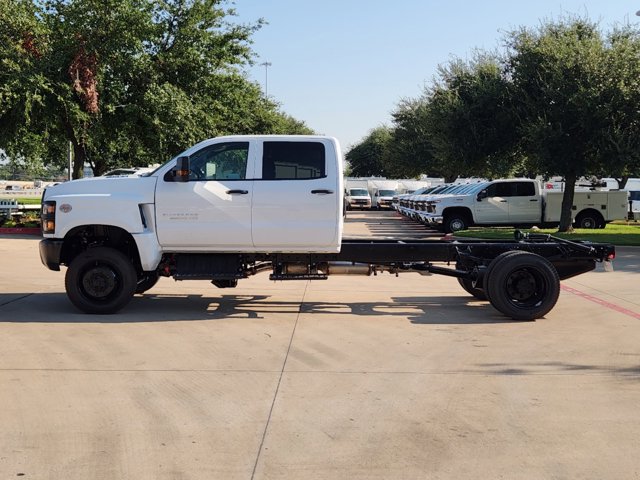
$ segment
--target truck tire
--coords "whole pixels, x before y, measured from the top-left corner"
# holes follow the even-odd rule
[[[137,277],[136,272],[130,260],[122,253],[115,249],[107,247],[97,247],[86,250],[74,258],[66,272],[65,285],[68,297],[77,308],[86,313],[99,314],[113,314],[122,308],[131,300],[137,287]]]
[[[469,226],[470,223],[466,214],[462,213],[454,212],[445,215],[443,221],[443,227],[444,233],[453,233],[457,231],[466,230]]]
[[[606,224],[602,215],[598,212],[594,210],[589,210],[579,213],[575,220],[575,228],[592,229],[603,228]]]
[[[489,299],[483,289],[477,288],[473,285],[473,281],[468,278],[462,278],[458,277],[457,279],[459,283],[466,292],[470,294],[474,297],[479,300],[483,300],[484,301]],[[457,262],[456,267],[457,270],[461,270],[464,266],[458,263]]]
[[[515,320],[528,321],[542,317],[550,311],[555,305],[559,296],[560,289],[559,276],[554,266],[546,259],[536,254],[521,252],[506,252],[511,254],[498,256],[492,263],[485,278],[485,283],[490,303],[499,311],[505,315]]]
[[[484,290],[474,287],[472,281],[467,278],[458,278],[459,283],[466,292],[470,294],[477,299],[485,301],[489,299],[488,298]]]
[[[159,278],[159,274],[156,272],[143,272],[143,275],[138,277],[137,282],[135,293],[140,294],[145,292],[149,290],[158,282]]]

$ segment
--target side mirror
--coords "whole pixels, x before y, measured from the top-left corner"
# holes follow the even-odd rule
[[[485,188],[485,190],[481,190],[477,195],[477,201],[481,201],[483,199],[488,197],[488,192]]]
[[[182,156],[177,158],[175,167],[172,169],[174,182],[188,182],[190,174],[190,161],[188,156]]]

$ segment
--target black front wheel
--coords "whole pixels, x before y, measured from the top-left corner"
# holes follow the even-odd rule
[[[560,291],[559,276],[554,266],[546,259],[538,255],[526,252],[495,258],[495,263],[485,277],[485,283],[489,299],[493,307],[505,315],[516,320],[528,321],[543,317],[554,307],[558,299]]]
[[[86,313],[99,314],[113,314],[122,308],[131,300],[137,287],[137,277],[136,272],[129,258],[119,251],[109,247],[97,247],[86,250],[74,258],[66,272],[65,285],[68,297],[76,307]]]

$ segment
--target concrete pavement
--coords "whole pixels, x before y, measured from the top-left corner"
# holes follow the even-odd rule
[[[455,479],[502,478],[517,479],[640,478],[640,336],[640,248],[619,249],[615,273],[593,272],[566,281],[557,306],[543,320],[515,323],[465,293],[454,279],[435,276],[334,277],[322,282],[270,282],[265,275],[241,281],[236,289],[219,290],[204,281],[178,282],[163,278],[148,294],[137,296],[121,314],[93,317],[77,312],[65,297],[63,272],[49,272],[38,262],[37,239],[1,237],[0,245],[3,273],[0,286],[0,478],[91,479]],[[355,235],[422,236],[424,231],[389,213],[349,212],[347,233]]]

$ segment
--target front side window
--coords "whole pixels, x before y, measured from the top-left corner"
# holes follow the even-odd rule
[[[263,157],[262,180],[298,180],[322,178],[326,176],[325,157],[325,146],[319,142],[296,142],[268,141],[263,143]]]
[[[509,197],[513,196],[514,184],[510,182],[502,182],[498,183],[491,184],[488,188],[488,197]]]
[[[190,157],[190,180],[241,180],[246,178],[247,165],[249,148],[249,142],[229,142],[211,145],[200,150]]]

